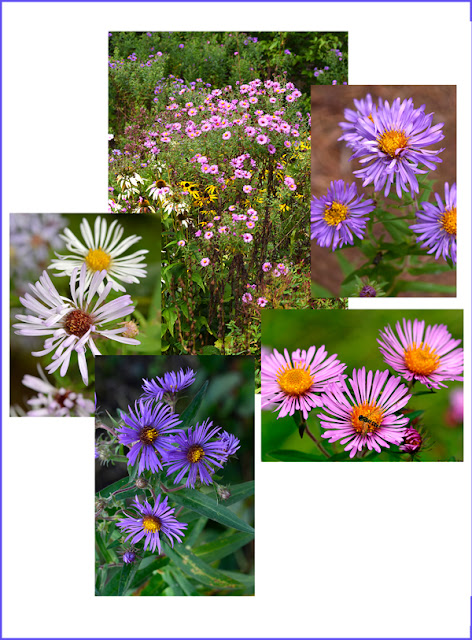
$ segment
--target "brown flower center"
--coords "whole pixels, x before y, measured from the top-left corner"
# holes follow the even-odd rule
[[[187,453],[187,460],[191,463],[197,463],[200,459],[204,457],[205,454],[203,448],[199,445],[192,445],[189,449]]]
[[[84,336],[93,324],[91,316],[87,313],[79,309],[76,309],[72,311],[64,318],[63,323],[64,328],[69,335],[74,335],[80,338]]]
[[[140,442],[147,445],[151,445],[157,438],[159,434],[158,430],[153,427],[145,426],[141,431],[139,437]]]

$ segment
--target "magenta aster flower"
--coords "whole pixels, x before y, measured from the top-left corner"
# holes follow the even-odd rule
[[[397,195],[401,198],[403,192],[419,193],[419,189],[416,175],[427,173],[426,169],[420,169],[420,164],[433,171],[441,160],[438,156],[444,149],[434,150],[426,148],[444,139],[442,131],[443,123],[432,126],[433,113],[426,115],[422,107],[416,110],[411,99],[402,101],[398,98],[393,101],[392,106],[386,101],[379,100],[379,107],[368,117],[359,118],[355,126],[361,138],[355,141],[353,158],[358,158],[362,164],[368,164],[364,168],[353,172],[364,180],[363,187],[373,182],[375,191],[385,188],[385,197],[389,194],[391,186],[395,182]]]
[[[314,345],[306,351],[298,349],[290,355],[286,348],[283,356],[275,348],[271,354],[262,356],[261,369],[262,386],[261,391],[263,409],[274,404],[279,412],[278,418],[294,415],[296,409],[301,411],[305,420],[312,408],[323,406],[319,394],[324,391],[328,383],[339,380],[346,366],[337,359],[337,354],[328,357],[324,345],[317,349]]]
[[[441,256],[445,259],[450,258],[456,265],[456,236],[457,224],[456,201],[456,186],[455,182],[449,190],[449,183],[445,183],[445,203],[436,192],[435,197],[437,202],[437,206],[433,205],[428,202],[422,202],[422,211],[416,211],[418,222],[410,227],[413,231],[419,235],[416,242],[423,242],[422,247],[430,247],[428,254],[435,253],[436,260]]]
[[[408,453],[413,454],[417,453],[421,449],[423,442],[422,436],[418,430],[413,427],[410,427],[406,429],[403,442],[400,446],[400,451]]]
[[[381,451],[381,447],[389,448],[389,442],[398,445],[402,443],[409,418],[395,413],[405,406],[411,397],[406,386],[400,383],[402,378],[390,376],[389,370],[369,372],[364,368],[353,372],[353,377],[349,381],[352,393],[343,379],[336,384],[331,384],[322,396],[323,409],[328,415],[318,413],[322,428],[327,430],[321,435],[331,443],[340,440],[342,445],[347,444],[344,451],[350,451],[351,458],[366,447],[370,450]]]
[[[350,185],[339,180],[331,182],[326,196],[319,198],[313,197],[311,204],[311,239],[315,239],[318,245],[322,247],[332,247],[332,251],[346,244],[354,244],[354,235],[361,239],[364,237],[367,222],[369,219],[368,215],[376,208],[372,199],[364,200],[362,195],[357,196],[357,185],[354,183]]]
[[[153,400],[140,399],[135,402],[134,411],[129,405],[127,414],[122,412],[121,416],[124,423],[119,430],[119,441],[130,448],[127,455],[129,467],[135,465],[139,456],[139,464],[138,473],[141,474],[146,468],[155,473],[163,468],[159,456],[164,456],[165,452],[172,446],[173,436],[179,430],[176,426],[182,423],[178,415],[174,414],[169,406],[162,403],[154,404]]]
[[[222,468],[228,457],[226,447],[228,443],[221,440],[220,427],[213,428],[213,422],[206,420],[201,425],[197,423],[195,427],[190,427],[187,431],[177,434],[174,439],[175,446],[166,454],[165,464],[168,468],[167,475],[177,472],[173,483],[177,485],[188,472],[186,487],[194,488],[198,477],[201,483],[207,485],[212,483],[212,476],[216,467]],[[217,441],[210,441],[217,436]]]
[[[156,546],[160,555],[161,552],[161,541],[158,533],[166,536],[168,542],[173,548],[174,539],[181,543],[184,535],[183,530],[187,528],[187,524],[178,522],[174,515],[175,509],[168,506],[168,496],[161,501],[161,494],[158,494],[153,507],[147,500],[142,505],[139,501],[136,496],[132,505],[137,513],[137,517],[127,517],[119,521],[116,525],[125,533],[129,533],[125,542],[131,538],[133,544],[145,537],[144,551],[149,547],[150,551],[155,552]]]
[[[425,332],[425,321],[403,319],[402,325],[398,321],[395,326],[398,338],[389,325],[380,333],[381,339],[377,339],[385,362],[408,381],[418,381],[430,388],[447,387],[444,381],[462,380],[463,366],[463,348],[457,348],[461,340],[454,340],[448,330],[446,325],[427,326]]]

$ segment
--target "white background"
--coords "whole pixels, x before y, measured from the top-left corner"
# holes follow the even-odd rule
[[[3,546],[4,571],[3,634],[9,637],[245,637],[469,637],[470,551],[470,399],[466,392],[465,462],[416,464],[256,464],[256,597],[187,599],[97,598],[93,596],[93,423],[89,420],[7,419],[9,387],[3,384]],[[465,307],[466,389],[470,388],[470,28],[468,3],[336,4],[310,3],[217,4],[103,3],[3,3],[4,108],[3,251],[4,318],[8,317],[8,212],[102,212],[107,210],[107,32],[115,30],[349,30],[350,84],[458,84],[459,284],[457,300],[369,300],[373,307]],[[8,380],[8,348],[3,353],[4,380]],[[256,424],[256,459],[260,457],[259,428]],[[4,322],[4,345],[7,341],[8,322]]]

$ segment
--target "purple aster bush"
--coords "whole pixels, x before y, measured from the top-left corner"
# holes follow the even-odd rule
[[[404,100],[397,98],[390,105],[388,101],[379,99],[379,107],[368,116],[358,118],[354,128],[359,136],[353,143],[354,152],[351,159],[357,159],[366,166],[353,173],[363,179],[363,187],[372,183],[376,192],[384,189],[385,197],[389,194],[391,186],[395,184],[398,197],[402,197],[403,193],[419,193],[417,175],[436,169],[437,164],[442,161],[439,155],[444,149],[431,150],[430,146],[439,143],[444,137],[442,131],[443,123],[433,125],[434,113],[424,114],[424,107],[415,108],[412,99]]]
[[[121,416],[124,423],[119,430],[119,441],[129,447],[128,456],[128,465],[133,466],[139,461],[138,474],[147,469],[156,472],[162,469],[161,459],[172,444],[174,434],[178,431],[177,426],[182,422],[177,415],[173,414],[171,408],[166,404],[160,403],[154,404],[153,400],[146,401],[141,399],[135,402],[134,410],[128,405],[128,413],[122,412]]]
[[[320,247],[331,247],[333,251],[347,244],[354,245],[354,235],[361,240],[364,236],[369,215],[376,209],[372,199],[364,200],[364,195],[357,195],[357,187],[355,183],[348,185],[342,180],[332,181],[326,195],[319,198],[313,197],[311,204],[311,238],[315,240]]]
[[[253,540],[251,497],[255,488],[246,464],[253,456],[242,450],[239,436],[251,428],[254,404],[253,360],[245,357],[206,361],[192,360],[202,378],[207,370],[211,376],[189,400],[181,416],[176,413],[172,394],[176,387],[189,388],[196,376],[196,369],[180,368],[189,358],[162,357],[164,362],[157,363],[161,372],[174,364],[175,370],[156,379],[162,392],[157,400],[154,392],[149,399],[139,397],[124,411],[116,407],[121,395],[140,395],[140,376],[134,381],[133,371],[145,375],[156,362],[156,357],[131,358],[124,382],[122,372],[116,371],[117,380],[109,378],[119,359],[108,362],[103,357],[97,367],[97,381],[107,370],[106,385],[97,385],[96,412],[95,469],[107,464],[107,474],[97,473],[98,491],[95,498],[97,595],[207,595],[230,592],[235,595],[251,595],[253,590],[247,569],[240,569],[249,579],[248,586],[234,573],[230,576],[211,565],[194,550],[209,540],[220,545],[228,556]],[[196,415],[204,411],[216,413],[226,428],[217,427],[211,418],[196,422]],[[240,543],[231,539],[231,549],[227,550],[228,535],[235,530],[244,533]],[[228,396],[235,404],[217,401]],[[181,572],[184,566],[190,567],[184,576]],[[226,479],[226,465],[232,462]],[[113,474],[115,464],[120,465]]]
[[[437,205],[427,202],[422,202],[422,210],[416,211],[417,223],[409,226],[418,236],[416,241],[429,249],[427,254],[434,254],[436,260],[441,257],[445,260],[449,258],[456,265],[456,249],[457,221],[456,198],[456,186],[455,182],[450,189],[449,184],[445,183],[444,188],[445,194],[444,203],[439,194],[435,193]]]
[[[228,458],[227,445],[220,437],[220,427],[213,427],[213,422],[208,419],[202,423],[189,428],[187,432],[183,432],[176,435],[173,442],[174,446],[166,453],[165,462],[167,469],[167,476],[177,473],[173,481],[177,485],[187,473],[186,487],[194,488],[198,479],[201,484],[209,485],[213,482],[212,478],[216,467],[221,469]]]
[[[131,539],[132,543],[136,545],[144,536],[144,550],[148,549],[153,552],[157,549],[159,554],[162,552],[160,535],[165,537],[167,542],[173,547],[175,539],[180,544],[184,535],[184,531],[188,525],[178,521],[174,515],[175,509],[168,506],[168,497],[162,498],[158,493],[153,507],[147,500],[142,505],[136,495],[132,505],[136,511],[136,517],[127,517],[119,521],[116,525],[125,533],[129,534],[124,541]],[[131,562],[128,558],[125,562]]]

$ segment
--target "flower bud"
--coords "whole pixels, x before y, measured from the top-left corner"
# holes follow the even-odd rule
[[[147,480],[146,479],[142,477],[138,477],[135,482],[135,486],[140,489],[145,489],[148,485],[149,484]]]

